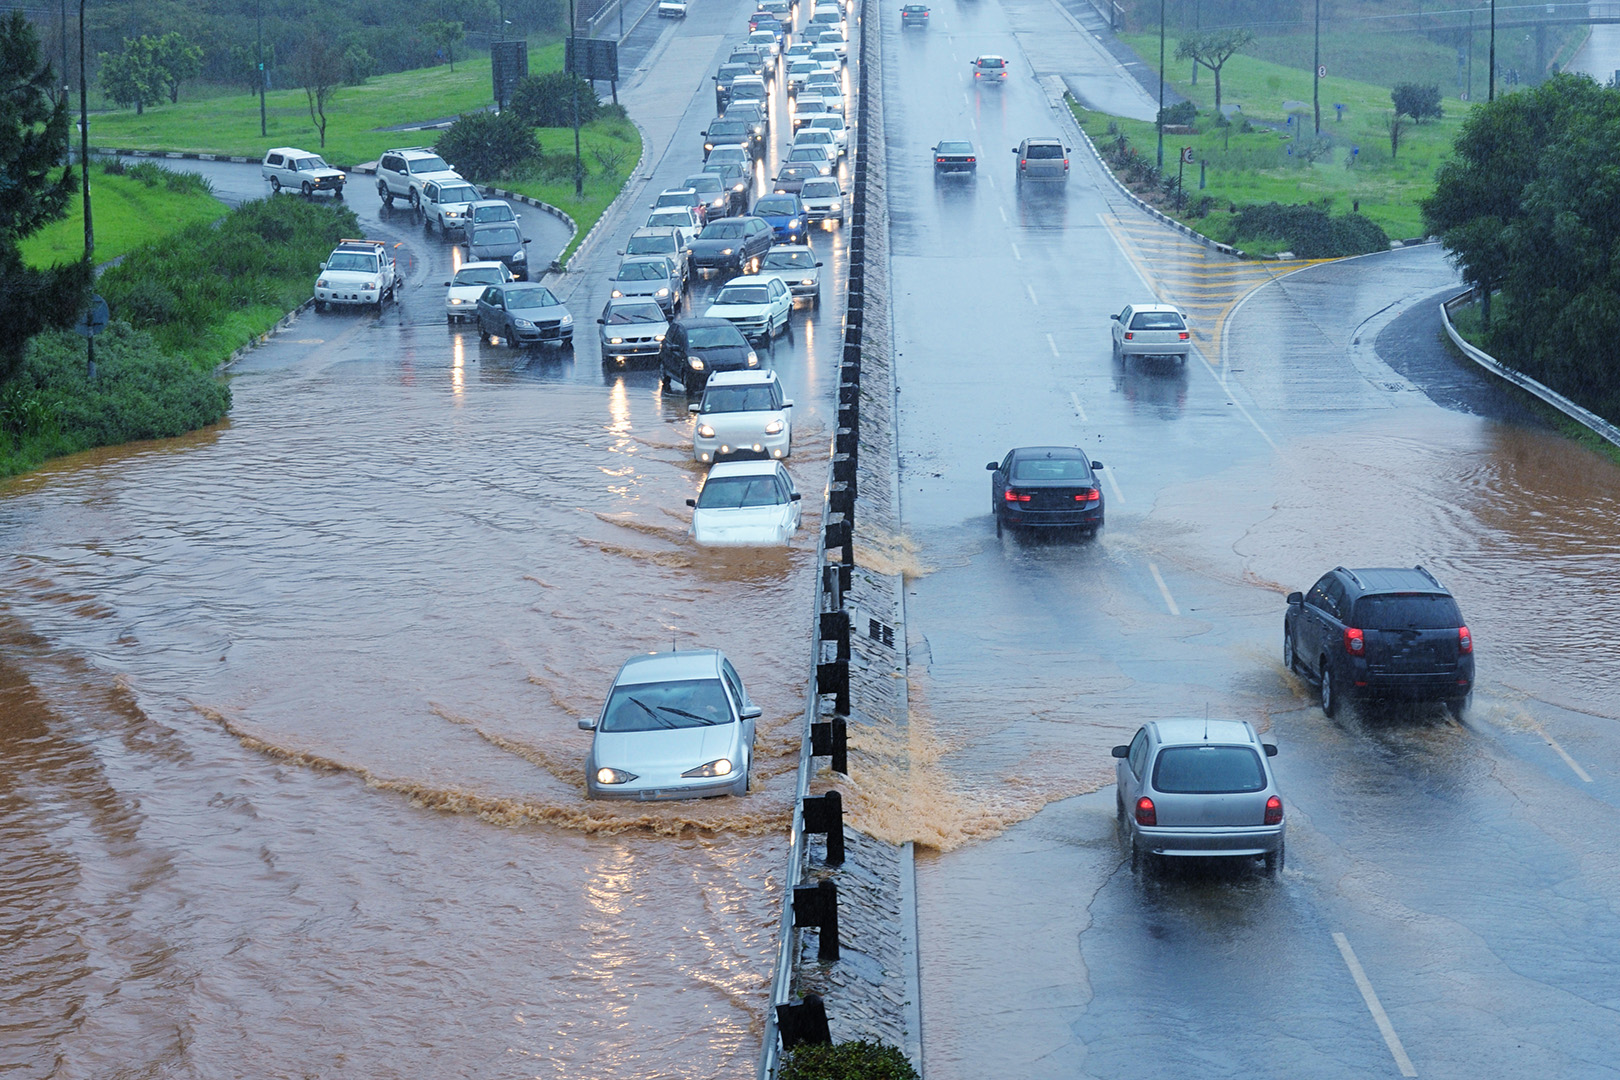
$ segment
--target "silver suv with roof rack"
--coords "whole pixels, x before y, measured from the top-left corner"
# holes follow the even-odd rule
[[[405,147],[385,151],[379,159],[377,167],[377,190],[385,205],[392,206],[396,198],[406,199],[413,208],[420,206],[422,185],[429,181],[443,181],[464,179],[430,147]]]

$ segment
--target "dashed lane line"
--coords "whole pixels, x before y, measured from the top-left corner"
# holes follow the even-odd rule
[[[1078,417],[1082,423],[1089,423],[1088,418],[1080,402],[1076,393],[1071,391],[1070,395],[1072,403]],[[1124,503],[1122,495],[1119,502]],[[1054,344],[1054,354],[1057,352]],[[1116,495],[1118,494],[1116,486]]]
[[[1045,336],[1051,352],[1055,358],[1060,358],[1060,353],[1052,333],[1048,332]],[[1077,400],[1076,404],[1078,408]]]
[[[1180,611],[1173,598],[1164,579],[1155,563],[1149,562],[1148,567],[1153,578],[1171,615],[1180,617]]]
[[[1344,934],[1335,931],[1332,936],[1361,994],[1391,1053],[1402,1076],[1407,1077],[1417,1077],[1417,1072],[1401,1043],[1367,976]]]

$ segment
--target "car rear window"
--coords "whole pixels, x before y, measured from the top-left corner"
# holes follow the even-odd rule
[[[1179,314],[1172,312],[1139,312],[1132,318],[1131,329],[1136,330],[1179,330],[1184,329],[1184,324]]]
[[[521,241],[517,230],[509,228],[489,228],[475,230],[473,237],[473,242],[478,245],[517,245]]]
[[[1013,468],[1013,479],[1025,481],[1046,480],[1086,480],[1090,478],[1089,464],[1077,458],[1031,458],[1015,461]]]
[[[676,250],[676,243],[674,237],[668,234],[655,236],[631,237],[625,253],[632,255],[659,254],[673,254]]]
[[[1394,630],[1407,629],[1419,630],[1456,628],[1463,625],[1459,609],[1453,598],[1442,594],[1403,593],[1366,596],[1357,601],[1354,620],[1359,627],[1370,629]]]
[[[1173,794],[1221,794],[1263,791],[1267,783],[1258,754],[1250,747],[1207,745],[1165,747],[1160,752],[1154,765],[1152,784],[1157,791]]]
[[[998,69],[1005,66],[1005,61],[998,58],[982,58],[976,63],[983,68],[991,68]]]
[[[1063,150],[1061,146],[1045,144],[1033,144],[1027,147],[1027,159],[1056,159],[1063,157]]]

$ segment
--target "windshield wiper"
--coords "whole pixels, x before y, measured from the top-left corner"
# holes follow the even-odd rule
[[[632,696],[627,699],[640,708],[656,721],[661,727],[673,729],[676,725],[668,722],[654,709],[638,699]]]
[[[712,719],[685,711],[671,706],[660,706],[661,710],[694,720],[705,726],[713,726],[718,722]]]

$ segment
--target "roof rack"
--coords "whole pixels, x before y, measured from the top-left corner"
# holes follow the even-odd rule
[[[1334,570],[1343,572],[1359,587],[1365,587],[1365,585],[1355,572],[1343,566],[1337,566]]]
[[[411,146],[407,147],[399,147],[386,150],[385,153],[431,152],[435,152],[432,147],[422,146]]]
[[[339,246],[348,245],[358,245],[370,248],[376,248],[380,249],[386,247],[386,242],[382,240],[368,239],[344,238],[339,241]]]
[[[1438,588],[1444,588],[1434,575],[1420,564],[1416,564],[1413,568],[1416,572],[1420,573]]]

